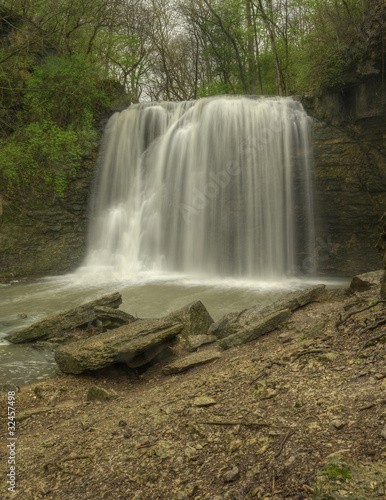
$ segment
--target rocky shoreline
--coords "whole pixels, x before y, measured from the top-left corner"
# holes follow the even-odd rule
[[[4,492],[3,498],[45,498],[61,500],[65,498],[194,499],[344,499],[377,499],[386,495],[386,333],[385,326],[386,308],[380,297],[380,272],[358,277],[348,290],[323,292],[317,299],[294,310],[290,316],[270,331],[226,350],[220,348],[221,339],[203,344],[193,354],[185,350],[186,337],[167,347],[169,357],[153,358],[153,364],[131,368],[122,363],[78,375],[62,373],[56,377],[23,387],[17,393],[17,494]],[[251,309],[209,325],[210,336],[220,328],[245,332],[258,322]],[[191,356],[199,358],[188,370],[182,362]],[[78,339],[57,349],[64,349],[88,339]],[[173,319],[177,324],[183,324],[180,311]],[[6,457],[1,456],[1,470],[6,467]],[[2,421],[1,434],[5,438],[5,425]],[[134,326],[138,320],[117,329]]]

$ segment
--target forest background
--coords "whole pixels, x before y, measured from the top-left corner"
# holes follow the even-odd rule
[[[348,66],[357,63],[365,52],[361,47],[362,28],[376,0],[60,0],[2,0],[0,7],[0,192],[9,196],[64,196],[70,177],[75,176],[84,156],[96,147],[98,140],[97,123],[118,100],[127,104],[143,101],[181,101],[222,94],[257,94],[285,96],[312,92],[318,94],[330,89],[340,90],[344,83],[344,73]]]

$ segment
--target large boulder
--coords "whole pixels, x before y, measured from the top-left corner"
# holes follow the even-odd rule
[[[94,321],[97,317],[95,309],[99,307],[107,307],[111,309],[117,309],[122,302],[121,294],[117,292],[89,302],[80,306],[60,313],[33,324],[31,326],[10,334],[5,337],[9,342],[16,343],[22,343],[33,342],[37,340],[44,340],[55,337],[59,337],[65,333],[80,327],[85,326]]]
[[[100,334],[92,337],[58,347],[55,353],[55,359],[61,371],[66,373],[79,374],[85,371],[102,369],[113,364],[123,362],[135,367],[147,363],[160,352],[160,349],[166,347],[183,329],[182,321],[165,319],[150,319],[148,320],[139,320],[124,326]]]
[[[178,310],[173,312],[166,316],[166,319],[182,321],[183,327],[181,334],[185,339],[191,336],[204,335],[208,334],[209,327],[213,324],[213,320],[209,313],[201,301],[195,301]]]

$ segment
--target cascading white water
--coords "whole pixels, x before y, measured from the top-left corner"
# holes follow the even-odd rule
[[[158,270],[196,275],[232,277],[248,277],[255,280],[279,280],[292,275],[312,253],[313,231],[313,217],[308,122],[308,118],[300,103],[290,98],[272,99],[218,97],[180,103],[150,103],[134,105],[112,117],[106,126],[102,158],[96,182],[89,235],[89,248],[84,267],[121,276],[132,276],[147,270]]]

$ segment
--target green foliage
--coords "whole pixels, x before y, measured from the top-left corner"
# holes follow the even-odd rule
[[[93,128],[100,109],[109,105],[108,95],[101,87],[95,67],[83,56],[61,57],[53,56],[46,58],[43,64],[35,67],[32,76],[28,81],[22,122],[9,137],[0,141],[0,172],[8,192],[17,189],[25,193],[33,190],[43,190],[61,196],[65,193],[69,178],[74,175],[82,157],[96,146],[97,135]]]
[[[343,466],[339,467],[335,465],[331,465],[325,469],[325,472],[327,472],[327,474],[333,478],[338,478],[349,479],[353,478],[349,470]]]
[[[27,83],[26,103],[32,115],[39,119],[50,119],[63,127],[70,126],[73,130],[93,127],[94,118],[100,108],[109,106],[109,99],[106,93],[100,86],[97,69],[86,56],[75,55],[71,57],[63,57],[55,56],[47,57],[42,65],[35,67],[32,78]]]
[[[203,83],[201,87],[198,91],[198,97],[203,98],[201,97],[206,97],[218,95],[231,94],[235,93],[229,84],[221,81],[209,81]],[[236,93],[243,93],[240,91]]]
[[[0,141],[0,171],[9,191],[17,189],[24,192],[34,190],[52,191],[61,197],[66,190],[68,179],[76,173],[76,168],[85,152],[95,145],[96,137],[95,132],[85,130],[76,132],[72,130],[64,130],[52,121],[45,120],[40,122],[34,122],[24,127],[20,127],[9,139]]]

